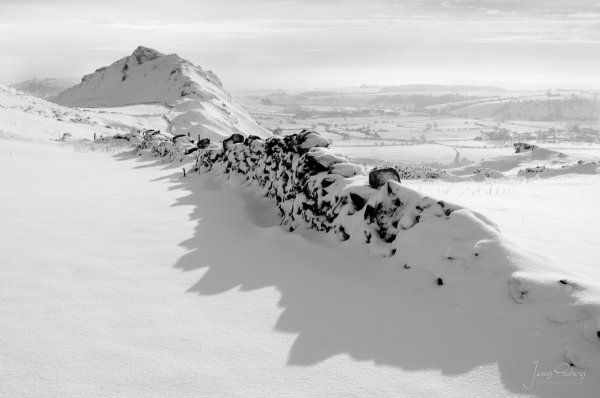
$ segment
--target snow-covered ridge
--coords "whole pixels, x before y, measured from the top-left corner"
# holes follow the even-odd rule
[[[184,156],[197,157],[195,170],[223,181],[241,178],[249,189],[273,200],[279,211],[283,223],[291,232],[300,227],[314,229],[352,245],[364,245],[373,253],[388,257],[408,272],[423,272],[431,276],[431,283],[442,288],[449,284],[475,290],[485,285],[489,294],[497,298],[499,310],[506,307],[516,316],[524,310],[541,323],[545,341],[553,341],[544,348],[544,354],[556,361],[580,368],[600,370],[600,288],[578,279],[563,268],[554,267],[545,259],[529,253],[504,239],[495,224],[484,217],[460,206],[426,196],[402,185],[394,169],[376,169],[367,174],[361,165],[351,163],[342,155],[330,150],[328,141],[314,132],[304,131],[300,134],[284,137],[271,137],[267,139],[234,135],[220,143],[212,143],[207,138],[196,143],[184,136],[172,138],[157,132],[146,134],[140,146],[172,160],[183,160]],[[512,306],[504,301],[512,297]],[[526,306],[521,310],[514,306]]]
[[[83,77],[81,83],[50,99],[59,104],[74,107],[115,107],[151,103],[163,103],[172,108],[165,116],[169,123],[169,132],[215,139],[223,138],[235,133],[265,137],[271,134],[256,123],[248,113],[232,99],[231,95],[225,91],[219,78],[212,71],[207,71],[175,54],[166,55],[152,49],[140,46],[130,55]]]

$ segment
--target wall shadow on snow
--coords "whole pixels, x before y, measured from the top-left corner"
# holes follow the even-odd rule
[[[481,286],[467,292],[460,292],[461,287],[450,284],[437,286],[432,275],[419,271],[416,263],[411,270],[406,270],[394,258],[385,259],[342,243],[325,240],[320,232],[289,233],[279,225],[279,219],[270,201],[240,190],[223,187],[221,183],[212,182],[209,176],[192,173],[184,180],[179,172],[173,174],[171,189],[186,192],[172,206],[192,206],[191,219],[197,222],[194,236],[180,243],[189,251],[174,264],[175,268],[187,271],[207,268],[206,272],[188,291],[200,295],[216,295],[235,288],[246,291],[274,286],[281,294],[280,307],[284,310],[274,327],[275,331],[299,334],[289,351],[288,366],[310,366],[343,353],[357,360],[409,370],[431,369],[447,375],[460,375],[483,365],[497,364],[504,386],[513,392],[544,395],[553,389],[552,385],[529,391],[524,390],[523,385],[530,383],[535,355],[550,344],[527,327],[529,316],[522,306],[512,304],[515,314],[497,313],[496,287]],[[153,160],[139,158],[138,162],[158,166]],[[523,327],[515,327],[515,320],[523,319]]]

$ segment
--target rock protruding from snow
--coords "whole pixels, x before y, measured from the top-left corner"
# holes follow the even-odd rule
[[[389,181],[393,181],[400,182],[400,177],[398,171],[394,168],[378,168],[370,171],[369,176],[369,184],[371,188],[378,189],[382,187],[383,185]]]
[[[166,55],[149,48],[140,46],[129,56],[123,58],[106,67],[99,68],[94,73],[84,76],[80,84],[50,99],[58,104],[76,107],[114,107],[138,104],[155,103],[165,104],[172,109],[164,116],[170,123],[169,132],[175,134],[192,134],[190,136],[220,140],[234,133],[267,137],[270,133],[258,125],[253,119],[224,89],[218,77],[212,71],[206,71],[175,54]]]
[[[535,145],[522,142],[518,142],[513,144],[513,145],[515,149],[515,153],[520,153],[529,152],[533,151],[536,147]]]
[[[487,178],[497,179],[505,176],[500,172],[496,170],[488,168],[482,168],[484,167],[480,168],[476,168],[473,172],[473,173],[475,180],[483,180]]]
[[[164,57],[165,55],[153,49],[141,46],[138,46],[131,55],[137,60],[137,62],[140,66],[142,63],[155,60],[160,57]]]
[[[245,138],[243,135],[237,133],[232,135],[228,138],[224,140],[223,139],[222,146],[223,144],[223,149],[226,150],[231,148],[231,145],[244,142]]]

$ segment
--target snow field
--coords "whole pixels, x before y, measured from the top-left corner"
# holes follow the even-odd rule
[[[504,240],[492,226],[463,209],[418,223],[393,243],[378,243],[374,254],[385,254],[390,246],[399,249],[391,258],[369,253],[353,238],[347,239],[301,227],[291,234],[282,232],[276,200],[260,198],[262,192],[239,171],[224,173],[217,161],[213,171],[181,179],[181,163],[164,164],[134,153],[117,155],[117,161],[100,153],[78,153],[62,148],[3,141],[0,176],[6,188],[0,195],[0,208],[6,217],[0,228],[4,239],[0,262],[7,265],[0,279],[2,355],[4,366],[1,392],[9,396],[199,396],[328,396],[336,394],[362,396],[424,396],[442,392],[448,396],[503,396],[529,394],[540,396],[592,396],[598,389],[597,343],[594,339],[598,308],[591,289],[563,269],[548,270],[548,266]],[[547,369],[572,361],[587,377],[565,383],[535,383],[530,391],[534,360]],[[226,152],[245,153],[244,144],[229,141]],[[387,196],[387,183],[369,199],[375,203]],[[337,166],[335,170],[346,174],[361,167]],[[515,302],[527,290],[523,304]],[[173,274],[172,266],[187,272]],[[322,158],[332,163],[338,155]]]
[[[483,214],[496,222],[504,236],[514,242],[518,242],[523,248],[544,255],[549,263],[555,263],[564,269],[577,274],[581,278],[593,281],[600,280],[598,265],[600,261],[600,249],[597,244],[596,230],[600,222],[600,214],[591,211],[600,200],[600,175],[571,175],[555,177],[551,179],[534,179],[512,178],[487,180],[482,182],[406,181],[402,182],[411,188],[429,195],[443,197],[466,206]]]
[[[497,227],[483,216],[451,204],[424,196],[391,180],[380,187],[369,187],[366,183],[366,173],[360,172],[348,177],[334,173],[334,165],[348,163],[347,159],[326,148],[328,144],[315,138],[318,134],[308,131],[283,138],[273,137],[264,141],[256,137],[245,138],[233,136],[221,144],[210,144],[200,150],[196,168],[201,172],[209,172],[225,180],[232,175],[241,175],[248,187],[264,196],[274,199],[284,224],[292,231],[300,227],[326,232],[340,240],[369,245],[369,251],[388,257],[412,269],[414,263],[440,286],[457,282],[490,284],[490,289],[499,299],[505,295],[511,297],[516,305],[538,303],[537,310],[544,314],[546,322],[555,322],[555,317],[549,308],[563,308],[562,312],[579,314],[568,319],[570,330],[559,347],[553,347],[570,366],[595,369],[600,365],[598,337],[585,331],[597,324],[599,317],[597,287],[586,283],[568,270],[548,264],[542,259],[513,246],[500,235]],[[314,145],[304,145],[305,141],[313,141]]]
[[[459,326],[445,319],[455,307],[432,294],[436,286],[423,293],[414,288],[429,279],[412,272],[396,282],[373,270],[385,268],[385,260],[324,240],[317,235],[282,234],[277,213],[269,202],[247,193],[220,188],[206,176],[182,179],[179,165],[171,166],[140,155],[119,154],[116,158],[100,153],[79,153],[62,146],[0,141],[0,209],[2,213],[0,263],[4,267],[0,277],[0,395],[14,397],[200,396],[235,397],[256,396],[309,397],[340,395],[371,396],[414,396],[433,394],[443,388],[450,396],[464,396],[465,391],[488,396],[505,396],[518,387],[519,379],[505,385],[500,375],[512,372],[510,363],[490,363],[488,354],[447,357],[460,352],[457,345],[449,344],[451,331]],[[441,334],[442,341],[429,333],[417,333],[410,324]],[[529,378],[529,364],[525,364],[523,379]],[[439,329],[438,321],[450,325]],[[417,300],[409,305],[410,295]]]

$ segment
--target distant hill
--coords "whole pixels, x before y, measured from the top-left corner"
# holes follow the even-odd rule
[[[36,78],[15,83],[10,85],[20,91],[30,94],[39,98],[46,99],[57,95],[68,88],[76,84],[76,79],[57,79],[53,78],[35,79]]]
[[[557,98],[546,98],[533,96],[522,98],[508,98],[496,100],[492,99],[455,104],[450,104],[443,110],[447,113],[461,117],[484,118],[499,120],[573,121],[597,120],[600,115],[600,100],[593,97],[579,96],[569,96]]]
[[[459,85],[446,85],[424,84],[411,84],[407,85],[387,86],[381,88],[380,93],[385,93],[419,92],[453,92],[460,93],[478,91],[505,91],[505,89],[499,87],[487,86]]]

